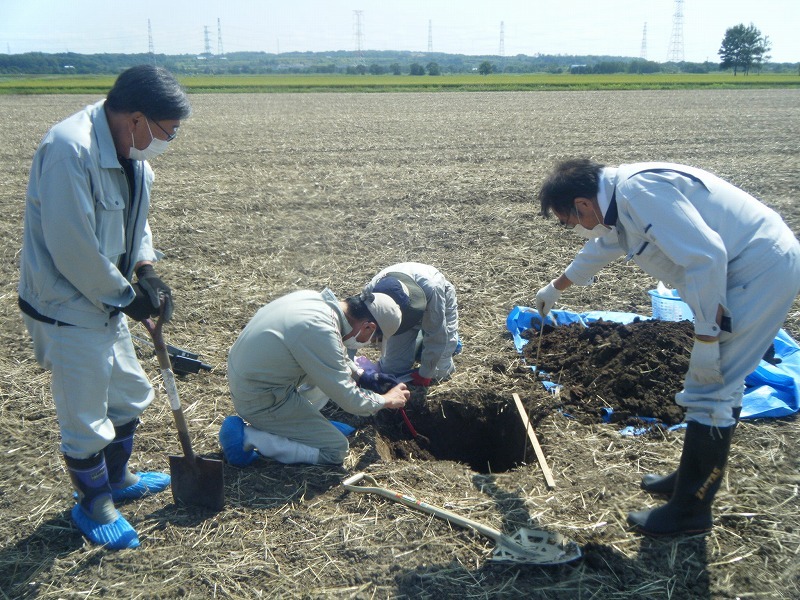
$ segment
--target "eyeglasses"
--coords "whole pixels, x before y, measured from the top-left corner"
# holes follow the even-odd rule
[[[156,124],[159,129],[167,136],[166,141],[171,142],[177,136],[178,132],[178,128],[176,125],[174,133],[170,133],[165,129],[155,120],[150,120],[155,124]]]
[[[580,218],[577,209],[577,207],[573,207],[572,211],[568,212],[567,219],[563,221],[559,221],[561,226],[562,226],[566,229],[573,229],[577,225],[569,223],[569,219],[573,211],[574,212],[577,220]]]

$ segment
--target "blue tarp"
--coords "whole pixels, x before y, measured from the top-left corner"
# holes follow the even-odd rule
[[[797,413],[800,408],[800,347],[782,328],[774,340],[775,358],[780,360],[779,364],[773,364],[762,360],[757,368],[745,380],[746,389],[743,399],[741,418],[755,418],[782,417]],[[574,323],[588,324],[602,319],[626,324],[638,319],[646,320],[651,318],[634,313],[605,311],[593,311],[581,313],[552,309],[546,318],[547,324],[558,325],[566,325]],[[539,329],[542,319],[536,310],[528,307],[516,306],[511,311],[506,320],[507,327],[513,337],[516,348],[521,353],[524,345],[529,341],[521,337],[521,333],[531,328]],[[544,381],[545,387],[552,388],[555,384]]]

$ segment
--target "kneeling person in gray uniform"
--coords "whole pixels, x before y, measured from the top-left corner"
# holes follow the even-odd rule
[[[384,408],[403,408],[411,394],[403,383],[396,385],[383,395],[357,385],[358,374],[346,351],[361,347],[377,336],[390,337],[398,329],[401,319],[400,307],[388,295],[365,293],[341,301],[327,288],[321,292],[298,291],[274,300],[260,309],[243,330],[230,350],[228,361],[228,382],[237,416],[228,416],[223,423],[218,437],[226,460],[235,466],[247,466],[259,455],[284,463],[342,464],[349,449],[347,438],[319,411],[330,399],[348,413],[365,416],[372,415]]]
[[[434,383],[448,378],[455,370],[453,356],[461,351],[461,344],[458,332],[458,309],[455,286],[434,266],[413,262],[394,264],[382,270],[365,286],[364,291],[387,294],[395,300],[401,308],[402,316],[400,327],[391,339],[385,339],[382,344],[378,370],[383,373],[403,378],[410,374],[410,381],[413,385],[426,387]],[[418,360],[419,368],[413,368]]]

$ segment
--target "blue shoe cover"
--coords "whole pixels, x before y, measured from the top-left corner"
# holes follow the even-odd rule
[[[81,508],[77,503],[73,508],[71,514],[73,520],[80,530],[91,542],[112,549],[122,549],[135,548],[140,545],[137,533],[124,517],[117,511],[118,518],[114,522],[106,524],[101,524],[93,521]]]
[[[349,436],[356,431],[356,428],[351,426],[347,424],[332,420],[328,421],[333,425],[344,435]]]
[[[243,467],[248,465],[256,459],[257,455],[255,450],[244,451],[244,422],[239,416],[229,416],[224,419],[219,434],[219,439],[225,459],[230,464],[234,466]]]
[[[158,493],[164,490],[170,485],[171,479],[169,475],[161,472],[140,472],[135,474],[139,477],[139,481],[133,485],[120,489],[112,489],[112,500],[116,502],[125,500],[138,499]]]

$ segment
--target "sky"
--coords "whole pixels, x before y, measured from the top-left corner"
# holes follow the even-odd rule
[[[275,53],[302,51],[409,50],[478,55],[556,54],[642,57],[660,63],[670,59],[671,41],[683,39],[683,60],[719,62],[718,50],[727,29],[738,24],[754,24],[772,43],[772,62],[800,62],[800,0],[682,0],[682,27],[675,30],[677,0],[303,0],[77,0],[0,0],[0,53],[48,52],[105,53],[147,53],[152,39],[154,52],[161,54],[191,54],[248,51]]]

